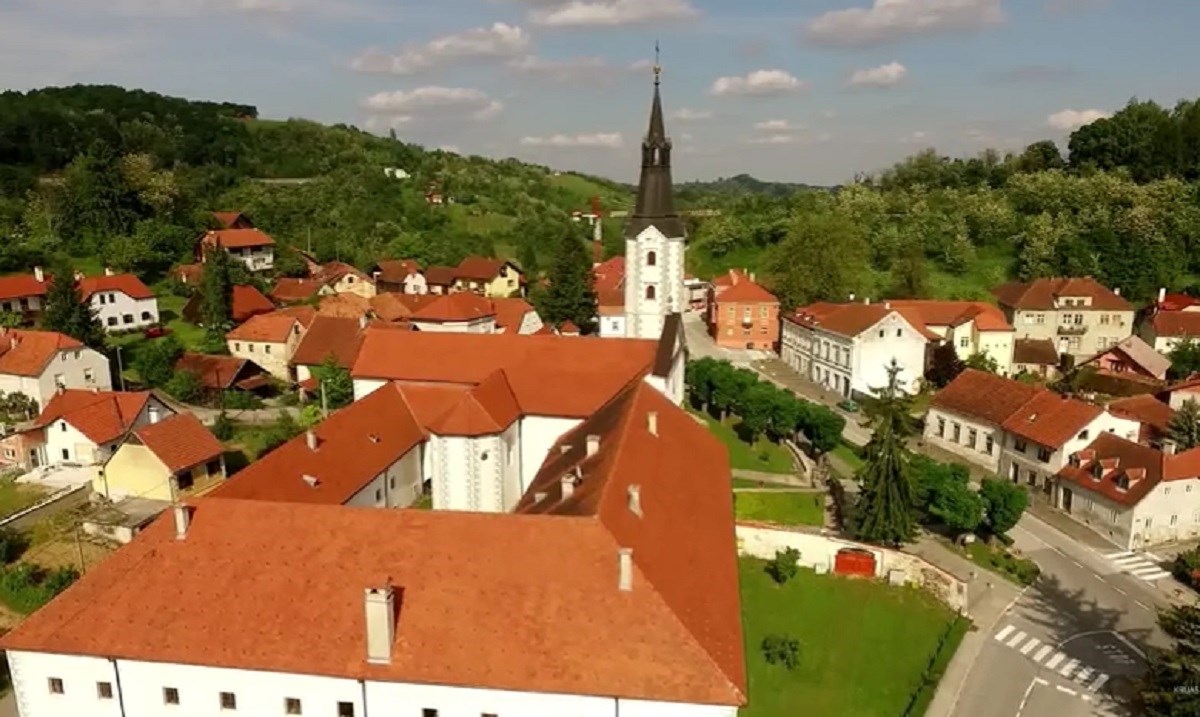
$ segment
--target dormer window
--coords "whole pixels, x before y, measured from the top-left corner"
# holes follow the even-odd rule
[[[1099,480],[1103,477],[1104,470],[1103,466],[1098,462],[1092,465],[1092,470],[1091,470],[1094,480]]]
[[[1116,479],[1116,486],[1119,491],[1124,492],[1128,491],[1130,483],[1128,476],[1123,474]]]

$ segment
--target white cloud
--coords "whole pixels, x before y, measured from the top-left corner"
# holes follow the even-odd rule
[[[530,44],[529,35],[520,27],[498,22],[489,27],[477,27],[460,33],[442,36],[423,44],[407,46],[394,55],[372,47],[351,62],[352,69],[362,72],[401,74],[411,74],[457,61],[470,60],[514,58],[526,52]]]
[[[916,144],[927,143],[928,139],[929,139],[927,133],[923,131],[915,131],[905,137],[901,138],[900,142],[907,144]]]
[[[1047,119],[1047,123],[1050,127],[1062,131],[1072,131],[1097,120],[1109,117],[1110,113],[1097,109],[1076,110],[1072,109],[1065,109],[1050,115]]]
[[[690,0],[518,0],[530,6],[529,19],[536,24],[561,27],[616,26],[653,23],[693,18],[699,14]]]
[[[490,119],[503,110],[502,103],[489,97],[485,92],[475,89],[428,86],[406,91],[379,92],[364,99],[361,106],[373,115],[386,117],[388,126],[394,126],[425,118],[451,119],[457,117],[464,117],[479,121]]]
[[[894,62],[867,69],[860,69],[853,72],[849,80],[850,86],[883,88],[897,85],[905,81],[908,75],[908,71],[906,67],[898,62]]]
[[[618,66],[603,57],[593,56],[585,56],[561,59],[549,59],[527,54],[508,63],[508,67],[519,73],[555,82],[565,83],[584,82],[605,82],[624,75],[642,71],[646,68],[642,61],[632,63],[626,66]]]
[[[346,0],[342,2],[330,2],[326,0],[108,0],[102,3],[85,0],[39,0],[40,4],[66,10],[110,16],[145,18],[163,18],[210,17],[214,15],[235,14],[270,19],[278,19],[305,16],[330,18],[359,19],[379,16],[379,8],[361,0]]]
[[[732,76],[720,77],[714,81],[710,91],[712,95],[725,96],[770,96],[786,94],[807,88],[808,84],[785,71],[776,70],[759,70],[751,72],[745,76]]]
[[[685,122],[701,121],[713,118],[713,112],[709,110],[700,110],[683,107],[671,114],[671,118],[678,121]]]
[[[562,134],[557,134],[545,136],[525,136],[520,139],[520,144],[526,146],[549,147],[585,147],[616,148],[622,145],[622,137],[620,133],[593,133],[572,135]]]
[[[756,123],[753,128],[758,131],[771,132],[784,132],[794,130],[800,128],[793,126],[787,119],[773,119]]]
[[[776,145],[782,145],[795,144],[798,140],[794,135],[786,134],[772,134],[761,137],[753,137],[745,141],[751,144]]]
[[[809,21],[806,30],[807,37],[814,43],[837,46],[854,46],[875,45],[907,37],[953,31],[974,30],[1002,24],[1007,18],[1001,6],[1003,0],[874,0],[870,8],[860,7],[827,12]]]

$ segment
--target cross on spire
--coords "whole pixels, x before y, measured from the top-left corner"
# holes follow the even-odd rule
[[[661,76],[662,68],[660,62],[660,48],[658,40],[656,40],[655,47],[655,60],[653,68],[655,79],[655,86],[659,85]]]

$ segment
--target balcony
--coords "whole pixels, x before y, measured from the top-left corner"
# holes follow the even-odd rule
[[[1088,327],[1083,325],[1059,325],[1057,328],[1057,334],[1061,336],[1081,336],[1087,333]]]

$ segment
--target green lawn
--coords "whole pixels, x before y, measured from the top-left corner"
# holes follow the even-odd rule
[[[204,329],[182,319],[182,310],[186,302],[185,298],[158,291],[158,305],[162,322],[187,351],[199,351],[204,337]],[[108,337],[106,341],[110,346],[121,347],[121,357],[126,379],[135,382],[140,380],[136,372],[130,366],[139,347],[150,341],[141,331],[137,331]]]
[[[824,493],[788,491],[771,491],[751,492],[741,491],[734,494],[735,514],[740,519],[768,522],[784,525],[795,525],[820,526],[824,525]]]
[[[831,455],[836,456],[849,465],[855,473],[863,466],[864,462],[857,449],[844,442],[839,444],[831,451]]]
[[[986,569],[996,573],[1017,584],[1023,586],[1032,584],[1040,573],[1040,568],[1034,561],[1017,555],[999,546],[994,547],[981,540],[977,540],[969,544],[961,551],[974,563]]]
[[[38,486],[26,484],[18,484],[12,477],[0,478],[0,517],[8,516],[34,505],[49,492]]]
[[[793,488],[793,486],[742,478],[732,478],[732,484],[733,488],[769,489],[778,489],[785,490]]]
[[[765,561],[744,557],[740,562],[743,621],[749,677],[749,706],[740,712],[742,717],[791,717],[795,715],[827,715],[831,717],[900,717],[921,686],[924,672],[937,652],[942,638],[956,621],[954,612],[929,595],[913,588],[895,588],[879,582],[836,578],[802,570],[784,586],[777,586],[764,572]],[[765,663],[760,646],[766,635],[786,633],[800,642],[800,663],[794,671]],[[956,649],[957,641],[949,640],[948,650]]]
[[[751,445],[742,440],[735,431],[736,419],[729,419],[723,423],[705,414],[698,414],[706,423],[710,431],[727,446],[732,468],[772,473],[789,474],[795,472],[792,459],[787,449],[764,438],[760,438],[755,444]]]

